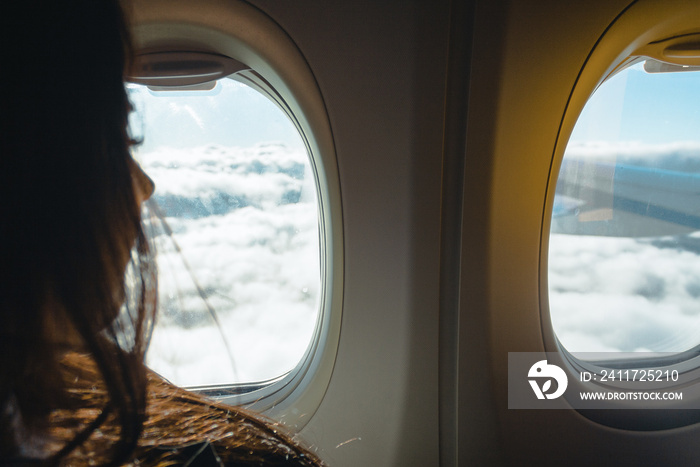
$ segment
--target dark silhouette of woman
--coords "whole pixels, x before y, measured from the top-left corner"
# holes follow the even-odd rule
[[[242,409],[223,406],[173,386],[145,368],[143,359],[156,307],[156,272],[153,257],[141,223],[141,205],[152,193],[154,185],[131,158],[127,121],[130,105],[122,82],[132,49],[119,0],[21,0],[0,15],[2,42],[2,122],[0,137],[0,421],[0,465],[321,465],[319,458],[301,446],[278,425]]]

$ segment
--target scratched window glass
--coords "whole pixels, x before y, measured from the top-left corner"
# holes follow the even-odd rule
[[[649,59],[626,68],[603,83],[591,97],[579,118],[565,152],[556,187],[551,224],[548,261],[548,278],[550,313],[554,330],[561,344],[571,352],[683,352],[700,345],[700,71],[679,67],[669,67]]]
[[[305,146],[288,116],[258,91],[230,79],[222,79],[210,91],[154,91],[140,85],[127,85],[135,110],[132,114],[129,130],[143,141],[134,154],[157,187],[144,216],[157,252],[159,275],[159,307],[156,325],[147,356],[147,365],[179,385],[192,386],[264,381],[281,376],[299,364],[312,338],[319,310],[320,280],[319,239],[316,182]]]

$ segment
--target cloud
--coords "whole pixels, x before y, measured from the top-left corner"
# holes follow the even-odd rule
[[[631,141],[614,143],[606,142],[586,141],[588,142],[572,142],[566,149],[565,157],[576,158],[594,158],[637,166],[692,173],[700,172],[700,143],[693,141],[681,141],[670,143],[650,144]]]
[[[172,239],[153,221],[159,268],[160,309],[158,322],[147,358],[148,364],[167,378],[181,385],[216,384],[263,380],[276,377],[290,370],[299,362],[310,342],[317,319],[321,286],[319,265],[318,216],[315,197],[300,193],[311,185],[303,179],[312,176],[306,156],[278,144],[264,144],[249,148],[203,147],[193,150],[161,149],[143,157],[142,166],[156,182],[155,199],[165,211],[165,218],[174,233]],[[205,299],[214,310],[221,329],[217,325],[206,306]]]
[[[685,235],[635,239],[594,236],[551,234],[548,261],[549,307],[555,333],[566,348],[573,352],[626,351],[681,352],[700,344],[700,231]],[[700,144],[695,142],[680,142],[669,144],[612,143],[588,142],[572,144],[564,157],[595,158],[633,165],[688,172],[700,172]]]
[[[549,263],[549,290],[550,312],[556,334],[567,349],[574,352],[627,351],[681,352],[700,343],[700,308],[698,304],[698,289],[700,273],[700,256],[694,251],[656,246],[654,240],[639,240],[623,238],[593,237],[553,234],[550,238]]]

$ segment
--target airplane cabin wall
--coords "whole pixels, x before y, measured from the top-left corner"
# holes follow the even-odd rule
[[[592,50],[619,14],[623,18],[636,14],[651,26],[667,11],[695,8],[690,2],[606,1],[572,2],[547,1],[480,3],[477,13],[467,146],[467,180],[464,198],[486,203],[486,207],[465,203],[462,320],[461,332],[466,336],[482,333],[487,336],[472,349],[466,338],[461,340],[460,356],[473,355],[490,359],[489,369],[478,366],[480,362],[466,359],[460,369],[460,429],[460,458],[460,465],[468,465],[474,447],[468,438],[479,426],[474,426],[473,381],[486,386],[481,392],[494,394],[500,446],[509,465],[672,465],[696,465],[700,457],[697,442],[700,432],[696,424],[668,430],[619,429],[597,423],[575,410],[508,410],[507,379],[508,352],[543,352],[550,325],[540,307],[547,303],[546,284],[539,281],[546,276],[546,263],[540,263],[543,231],[546,192],[559,131],[565,142],[569,129],[561,124],[578,78]],[[478,248],[486,247],[486,252],[468,253],[468,244]],[[637,416],[629,411],[613,411],[632,420]],[[624,57],[624,44],[605,43],[607,47],[618,47]],[[487,371],[493,378],[485,384],[480,376]],[[500,38],[500,48],[488,46]],[[491,65],[479,68],[482,58]],[[471,284],[475,281],[482,286],[478,291]],[[494,32],[494,25],[500,25],[502,31]],[[488,153],[490,162],[480,160]]]
[[[605,427],[572,410],[518,411],[507,409],[507,352],[545,350],[541,317],[541,236],[550,168],[567,103],[587,57],[610,24],[629,6],[630,0],[560,1],[523,1],[395,0],[389,1],[251,0],[247,3],[267,14],[296,46],[313,74],[327,111],[336,151],[340,184],[344,246],[342,320],[337,355],[330,384],[319,407],[300,434],[331,466],[582,465],[615,461],[616,465],[691,464],[700,457],[694,441],[700,434],[695,426],[657,432],[630,431]],[[221,9],[235,0],[191,1],[192,9],[212,4]],[[460,261],[454,268],[446,266],[452,254]],[[463,107],[449,99],[464,99]],[[451,198],[454,185],[461,191]]]
[[[299,47],[315,77],[327,108],[336,146],[342,198],[345,246],[343,319],[334,375],[321,406],[301,434],[305,440],[320,447],[322,456],[333,466],[384,465],[439,465],[438,374],[438,332],[441,177],[443,116],[449,11],[448,2],[396,1],[331,2],[308,0],[289,2],[258,0],[251,2],[275,19]]]

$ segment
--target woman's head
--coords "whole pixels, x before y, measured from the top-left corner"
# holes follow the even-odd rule
[[[49,410],[69,402],[57,364],[63,345],[78,345],[92,355],[109,390],[112,407],[119,416],[124,443],[134,444],[143,410],[143,360],[145,327],[153,311],[154,273],[140,219],[140,202],[150,195],[151,188],[130,156],[127,120],[130,107],[122,81],[130,50],[128,37],[118,0],[24,0],[0,18],[3,40],[3,82],[0,173],[0,304],[0,459],[21,443],[16,425],[30,431],[39,429]],[[125,273],[126,268],[136,296],[126,300]]]

